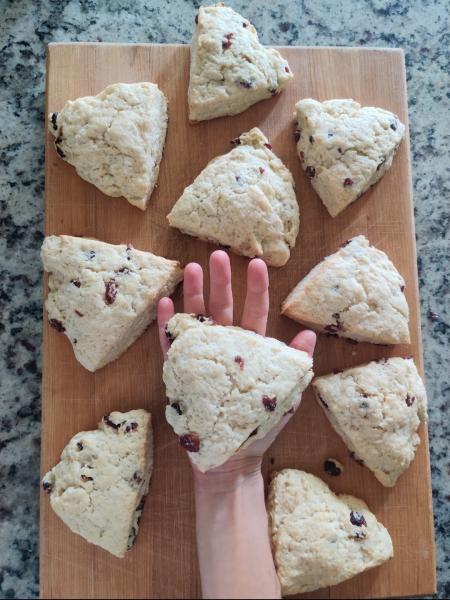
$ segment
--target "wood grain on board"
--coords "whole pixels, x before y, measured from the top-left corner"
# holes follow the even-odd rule
[[[317,375],[383,357],[413,354],[419,369],[423,368],[420,332],[414,225],[408,138],[401,145],[391,170],[377,185],[335,219],[330,217],[302,172],[295,153],[293,118],[294,103],[300,98],[354,98],[363,104],[379,106],[395,112],[407,125],[407,103],[403,53],[399,50],[330,48],[281,48],[282,54],[289,60],[295,79],[280,96],[257,104],[239,116],[188,125],[186,106],[189,57],[188,46],[81,44],[50,44],[47,65],[47,112],[61,109],[66,100],[97,93],[113,82],[155,81],[168,97],[170,114],[167,140],[157,187],[144,214],[121,198],[110,199],[76,175],[75,169],[57,157],[49,133],[46,137],[46,233],[93,237],[112,243],[130,242],[135,246],[182,262],[197,261],[206,269],[213,246],[185,236],[167,226],[166,215],[178,197],[211,158],[230,150],[230,140],[254,126],[259,126],[271,141],[275,153],[285,162],[295,177],[301,216],[300,232],[290,260],[283,269],[270,268],[271,306],[268,334],[288,342],[298,330],[298,325],[279,314],[279,305],[294,285],[319,261],[352,235],[363,234],[377,247],[387,252],[405,279],[410,312],[411,345],[383,347],[319,336],[314,368]],[[155,469],[135,548],[122,561],[91,545],[69,531],[51,510],[48,498],[41,495],[41,595],[46,598],[198,598],[200,593],[194,534],[194,514],[191,471],[185,455],[164,418],[165,396],[161,376],[162,363],[154,324],[119,360],[92,375],[77,363],[67,338],[50,329],[44,318],[42,473],[55,464],[70,437],[81,430],[95,428],[102,415],[110,411],[144,407],[152,411],[155,436]],[[382,488],[369,470],[352,461],[308,389],[297,414],[267,454],[263,471],[285,467],[301,468],[323,477],[335,492],[348,492],[364,499],[391,532],[396,556],[387,564],[334,587],[308,595],[317,598],[360,598],[431,594],[435,588],[435,568],[427,429],[421,426],[421,442],[415,461],[393,489]],[[239,318],[244,293],[247,259],[231,254],[236,312]],[[339,459],[346,468],[341,478],[331,478],[323,473],[323,461],[330,456]]]

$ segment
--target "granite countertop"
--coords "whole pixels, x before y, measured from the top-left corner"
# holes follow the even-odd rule
[[[153,42],[189,43],[198,1],[116,0],[109,2],[98,0],[5,0],[0,25],[0,184],[1,273],[0,282],[0,370],[0,598],[30,598],[38,596],[38,529],[40,418],[41,270],[38,251],[43,238],[44,153],[43,148],[45,47],[51,41]],[[265,44],[294,45],[334,45],[400,47],[405,50],[408,83],[421,306],[427,385],[430,402],[430,437],[440,599],[450,597],[450,459],[449,454],[450,422],[446,414],[450,409],[449,353],[450,321],[450,254],[449,235],[450,223],[448,143],[449,139],[450,5],[444,0],[265,0],[248,2],[230,0],[229,4],[253,21]]]

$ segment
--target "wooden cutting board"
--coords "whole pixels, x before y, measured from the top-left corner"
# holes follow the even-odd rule
[[[212,247],[167,227],[166,216],[175,201],[210,159],[229,150],[230,140],[256,125],[270,138],[274,151],[294,173],[301,215],[300,233],[292,257],[283,269],[270,269],[271,305],[268,334],[288,342],[297,331],[299,326],[279,314],[279,305],[289,291],[315,264],[349,238],[362,233],[378,248],[386,251],[406,280],[406,293],[411,313],[411,346],[382,347],[368,344],[351,345],[342,340],[319,336],[314,369],[318,375],[383,357],[413,354],[418,367],[423,370],[413,210],[408,137],[402,144],[391,170],[377,185],[335,219],[330,217],[304,175],[296,157],[293,135],[293,108],[299,98],[354,98],[363,104],[379,106],[395,112],[404,123],[408,123],[404,57],[401,50],[330,48],[281,48],[296,77],[285,92],[233,118],[218,119],[193,126],[188,124],[186,106],[189,59],[188,46],[84,44],[53,44],[48,47],[46,112],[59,110],[68,99],[95,94],[113,82],[155,81],[168,97],[170,114],[167,140],[158,185],[144,214],[122,199],[109,199],[76,175],[75,170],[56,155],[48,133],[46,137],[46,234],[67,234],[97,238],[112,243],[131,242],[135,247],[185,262],[196,260],[206,269]],[[120,359],[92,375],[75,361],[68,339],[49,328],[44,317],[42,474],[55,464],[71,436],[82,430],[95,428],[104,413],[144,406],[153,413],[155,440],[155,469],[135,548],[121,561],[72,534],[50,509],[48,498],[41,494],[41,592],[43,598],[198,598],[200,593],[195,544],[192,481],[189,463],[164,417],[165,400],[156,327],[152,326]],[[298,412],[266,456],[264,471],[286,467],[301,468],[323,477],[335,492],[348,492],[364,499],[390,531],[396,553],[392,561],[340,585],[308,595],[317,598],[363,598],[427,594],[435,592],[435,566],[427,427],[420,427],[421,443],[414,463],[393,489],[383,488],[369,471],[353,461],[308,389]],[[237,318],[242,306],[247,259],[231,255]],[[332,478],[323,472],[323,461],[330,456],[338,459],[346,466],[342,477]]]

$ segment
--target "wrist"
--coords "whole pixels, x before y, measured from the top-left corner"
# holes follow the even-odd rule
[[[195,493],[222,493],[232,491],[250,485],[257,485],[262,482],[262,476],[261,469],[262,459],[259,457],[236,457],[219,467],[212,469],[205,473],[200,472],[199,470],[194,468],[194,485]]]

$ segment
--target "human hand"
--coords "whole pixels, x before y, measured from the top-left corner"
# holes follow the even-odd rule
[[[184,270],[184,313],[209,314],[216,323],[227,326],[233,324],[233,299],[229,256],[223,251],[217,250],[210,255],[210,286],[209,311],[207,311],[203,292],[203,271],[198,263],[189,263]],[[247,276],[247,290],[242,319],[240,326],[253,331],[261,335],[265,335],[269,308],[269,281],[267,267],[263,260],[255,258],[249,262]],[[255,441],[251,445],[237,453],[222,465],[203,474],[193,465],[195,476],[198,481],[203,481],[207,478],[227,474],[250,474],[259,471],[263,455],[293,415],[300,403],[300,396],[293,412],[283,416],[279,423],[263,438]],[[170,345],[165,334],[165,326],[175,312],[172,300],[166,297],[160,300],[158,307],[158,320],[160,343],[165,358]],[[290,347],[306,352],[312,357],[317,337],[314,332],[306,330],[299,333],[292,341]]]

